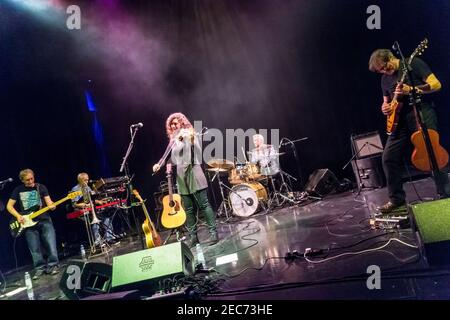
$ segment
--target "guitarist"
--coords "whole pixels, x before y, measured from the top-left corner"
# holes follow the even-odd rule
[[[372,54],[369,61],[369,69],[370,71],[382,74],[381,81],[381,86],[383,97],[383,103],[381,107],[382,114],[389,116],[393,110],[390,104],[395,94],[399,95],[399,102],[404,103],[400,110],[398,126],[392,134],[388,136],[382,159],[383,167],[387,180],[387,184],[389,196],[389,202],[378,208],[381,213],[388,214],[403,208],[406,202],[406,196],[402,182],[402,178],[406,153],[412,145],[410,141],[411,134],[417,130],[414,109],[408,105],[409,96],[412,90],[411,81],[407,76],[404,83],[399,83],[402,67],[402,61],[394,56],[390,50],[386,49],[377,49]],[[428,129],[432,129],[437,130],[437,117],[431,97],[431,94],[441,89],[441,84],[429,67],[423,60],[415,57],[411,63],[413,82],[416,87],[417,91],[422,97],[422,118]],[[450,186],[447,174],[443,172],[442,179],[438,179],[442,185],[437,189],[441,191],[440,197],[444,198],[450,196]]]
[[[211,245],[218,242],[218,237],[215,214],[209,202],[207,195],[207,190],[208,184],[204,173],[200,165],[202,152],[200,146],[192,125],[185,115],[181,113],[174,113],[169,116],[166,121],[166,132],[169,139],[169,143],[163,156],[158,163],[153,166],[153,171],[156,172],[165,164],[166,158],[171,152],[171,160],[176,166],[177,175],[176,179],[178,188],[186,214],[187,222],[187,228],[189,235],[188,246],[192,247],[199,243],[197,232],[198,228],[198,220],[196,212],[196,207],[204,216],[209,229],[210,237],[204,242]]]
[[[38,279],[44,272],[48,274],[54,275],[59,272],[59,263],[56,242],[56,237],[54,227],[50,215],[46,213],[34,219],[38,222],[35,226],[28,228],[24,231],[26,239],[32,258],[35,271],[33,277],[34,280]],[[28,210],[35,211],[43,206],[43,202],[52,210],[56,209],[50,197],[47,189],[44,185],[36,183],[34,173],[31,169],[25,169],[19,172],[19,179],[22,181],[23,185],[16,187],[13,191],[7,204],[7,210],[12,215],[22,224],[24,219],[21,213]],[[47,261],[44,259],[41,248],[41,244],[43,245],[48,254]],[[13,207],[17,204],[18,210]]]

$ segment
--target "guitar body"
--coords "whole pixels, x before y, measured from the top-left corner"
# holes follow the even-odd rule
[[[418,170],[425,171],[432,171],[424,138],[421,130],[414,132],[411,137],[411,141],[415,147],[413,152],[411,158],[413,164]],[[446,166],[449,160],[449,156],[447,151],[439,144],[439,134],[434,130],[428,128],[428,133],[430,137],[431,143],[436,159],[439,170]]]
[[[31,227],[35,226],[38,222],[33,221],[31,217],[32,213],[26,215],[22,215],[25,220],[23,224],[19,223],[19,222],[16,218],[12,218],[10,221],[9,226],[10,232],[12,237],[15,238],[19,237],[25,229]]]
[[[396,129],[398,125],[400,114],[401,109],[402,107],[402,103],[400,103],[396,100],[393,100],[390,104],[393,109],[392,110],[391,114],[387,116],[387,118],[386,131],[388,135],[392,134]]]
[[[156,231],[152,225],[152,224],[147,218],[142,224],[142,229],[144,233],[146,246],[147,248],[151,248],[155,247],[160,246],[162,245],[162,241],[159,235]]]
[[[171,195],[166,195],[163,199],[163,210],[161,220],[162,225],[166,228],[170,229],[177,228],[181,226],[185,223],[186,219],[186,214],[181,204],[181,196],[178,194],[172,194],[172,202],[170,199]]]
[[[144,201],[140,195],[137,190],[133,190],[133,194],[134,194],[141,204],[144,213],[146,218],[142,224],[143,233],[144,231],[146,247],[150,249],[154,247],[161,246],[162,245],[162,241],[158,233],[157,232],[155,227],[151,220]]]

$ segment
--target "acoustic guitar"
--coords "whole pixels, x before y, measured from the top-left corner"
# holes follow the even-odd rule
[[[394,96],[390,103],[389,103],[392,108],[391,113],[387,116],[387,120],[386,129],[388,135],[392,134],[396,129],[398,125],[400,114],[401,108],[402,110],[403,103],[398,101],[399,95],[394,93]],[[421,55],[426,48],[429,40],[425,38],[418,46],[411,55],[408,59],[408,64],[409,66],[416,55]],[[402,74],[399,82],[402,83],[404,82],[407,75],[407,69],[402,71]]]
[[[415,148],[412,153],[411,160],[414,166],[419,170],[423,171],[428,172],[432,171],[432,167],[430,163],[430,159],[426,145],[425,139],[421,129],[420,129],[413,133],[411,137],[411,141]],[[449,155],[447,151],[440,145],[439,140],[439,136],[438,132],[432,129],[427,129],[430,140],[432,148],[438,169],[444,168],[448,163],[449,159]]]
[[[146,247],[150,249],[154,247],[161,246],[162,245],[162,241],[150,217],[145,204],[142,198],[138,192],[138,191],[134,189],[133,193],[138,201],[140,202],[146,218],[142,224],[142,230],[144,231]]]
[[[16,238],[20,236],[26,228],[29,228],[34,226],[39,222],[33,221],[33,219],[47,212],[51,207],[45,207],[41,209],[34,207],[20,213],[24,219],[24,223],[20,223],[16,218],[12,218],[9,224],[10,234],[11,232],[12,237]],[[70,199],[74,199],[75,198],[82,195],[81,191],[77,191],[70,193],[65,197],[53,203],[54,206],[57,206],[62,203]]]
[[[181,203],[181,196],[178,194],[173,194],[172,181],[171,174],[172,168],[172,164],[166,164],[166,171],[168,182],[168,188],[169,194],[163,198],[163,210],[161,220],[162,225],[166,228],[171,229],[177,228],[181,226],[185,223],[186,219],[186,214],[184,209]]]

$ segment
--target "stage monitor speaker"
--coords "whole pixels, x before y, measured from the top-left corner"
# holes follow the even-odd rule
[[[417,231],[418,231],[424,247],[427,260],[430,265],[450,265],[450,199],[443,199],[441,200],[431,201],[408,206],[410,213],[413,218],[413,225]]]
[[[62,275],[60,282],[60,288],[65,295],[70,300],[76,300],[85,298],[89,296],[108,293],[111,287],[112,266],[104,263],[90,262],[82,260],[69,260],[67,266]]]
[[[379,133],[376,131],[370,132],[364,134],[356,135],[352,135],[351,137],[353,154],[356,155],[356,159],[359,159],[375,155],[381,154],[383,151],[383,145]]]
[[[318,169],[312,173],[309,177],[308,181],[306,185],[305,190],[312,195],[316,195],[317,196],[322,197],[334,191],[339,186],[339,182],[335,175],[328,169]]]
[[[178,242],[170,244],[117,256],[113,258],[112,285],[112,291],[115,292],[126,290],[139,289],[146,289],[155,291],[159,291],[159,282],[167,278],[173,278],[178,275],[184,275],[186,276],[194,274],[194,259],[190,250],[186,244],[182,242]]]

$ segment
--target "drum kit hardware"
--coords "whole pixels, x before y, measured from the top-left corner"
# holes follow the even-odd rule
[[[271,166],[271,161],[263,167],[260,163],[255,163],[247,162],[239,164],[225,159],[213,159],[207,162],[209,168],[206,170],[214,174],[211,183],[217,178],[222,201],[218,210],[218,215],[225,215],[227,219],[231,218],[229,212],[240,217],[248,217],[262,209],[268,211],[276,206],[281,206],[287,201],[292,204],[299,204],[290,195],[292,192],[291,188],[284,178],[298,180],[280,169],[278,161],[273,161],[273,166]],[[230,187],[222,181],[221,174],[227,174]],[[284,153],[271,154],[271,160],[275,156],[283,155]],[[225,196],[225,189],[228,193],[228,197]],[[276,186],[277,181],[279,185],[278,189]]]

